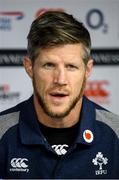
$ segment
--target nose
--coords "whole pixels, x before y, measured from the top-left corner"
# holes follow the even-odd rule
[[[68,81],[67,80],[67,74],[65,68],[61,67],[63,68],[58,68],[55,70],[54,77],[54,83],[57,84],[62,85],[66,85]]]

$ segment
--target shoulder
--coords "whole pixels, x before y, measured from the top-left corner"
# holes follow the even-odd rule
[[[22,109],[26,106],[28,100],[26,101],[24,101],[9,109],[5,110],[1,112],[0,113],[0,140],[4,134],[11,128],[19,123],[20,111],[21,113]]]
[[[1,126],[0,131],[0,140],[2,137],[7,131],[8,130],[15,125],[18,124],[20,111],[17,107],[16,105],[15,107],[11,108],[0,113],[0,128]]]
[[[93,104],[95,111],[95,115],[96,121],[97,121],[103,124],[104,127],[104,125],[108,126],[108,128],[113,130],[113,131],[118,137],[119,139],[119,115],[115,114],[116,113],[111,112],[105,108],[99,105],[94,102],[91,101]]]
[[[93,109],[94,116],[97,123],[101,125],[101,127],[105,129],[107,127],[110,131],[111,133],[111,130],[115,133],[118,138],[119,138],[119,115],[116,114],[111,112],[105,108],[94,102],[85,97],[85,98],[87,102],[87,106],[90,106],[91,109]]]
[[[111,112],[104,109],[96,109],[96,120],[105,124],[111,128],[116,134],[118,137],[119,139],[119,116]]]

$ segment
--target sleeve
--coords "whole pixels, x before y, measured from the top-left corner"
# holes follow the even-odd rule
[[[5,165],[6,167],[5,162],[6,162],[5,157],[6,157],[5,154],[5,146],[2,140],[0,140],[0,180],[5,177],[5,172],[6,170]]]

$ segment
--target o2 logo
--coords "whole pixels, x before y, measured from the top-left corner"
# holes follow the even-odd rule
[[[108,31],[108,26],[105,22],[104,17],[104,15],[102,11],[98,9],[93,9],[89,10],[89,11],[86,16],[86,22],[89,27],[94,30],[101,29],[102,27],[102,32],[105,33],[109,32]]]

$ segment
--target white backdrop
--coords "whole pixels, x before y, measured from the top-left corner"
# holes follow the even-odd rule
[[[26,49],[26,37],[30,27],[31,22],[39,15],[44,11],[53,9],[62,10],[68,12],[72,14],[78,19],[84,22],[85,26],[89,29],[92,39],[92,49],[115,50],[113,49],[119,50],[119,0],[55,0],[0,0],[0,53],[3,50],[19,50]],[[115,64],[113,61],[112,65],[95,65],[94,70],[92,75],[87,83],[86,92],[87,96],[110,110],[118,115],[119,113],[119,63]],[[10,60],[5,58],[4,57],[4,63],[1,63],[3,60],[3,56],[1,56],[0,59],[0,111],[10,107],[27,98],[32,94],[32,89],[31,82],[24,70],[22,66],[8,66],[6,62]],[[116,60],[119,62],[119,59]]]

